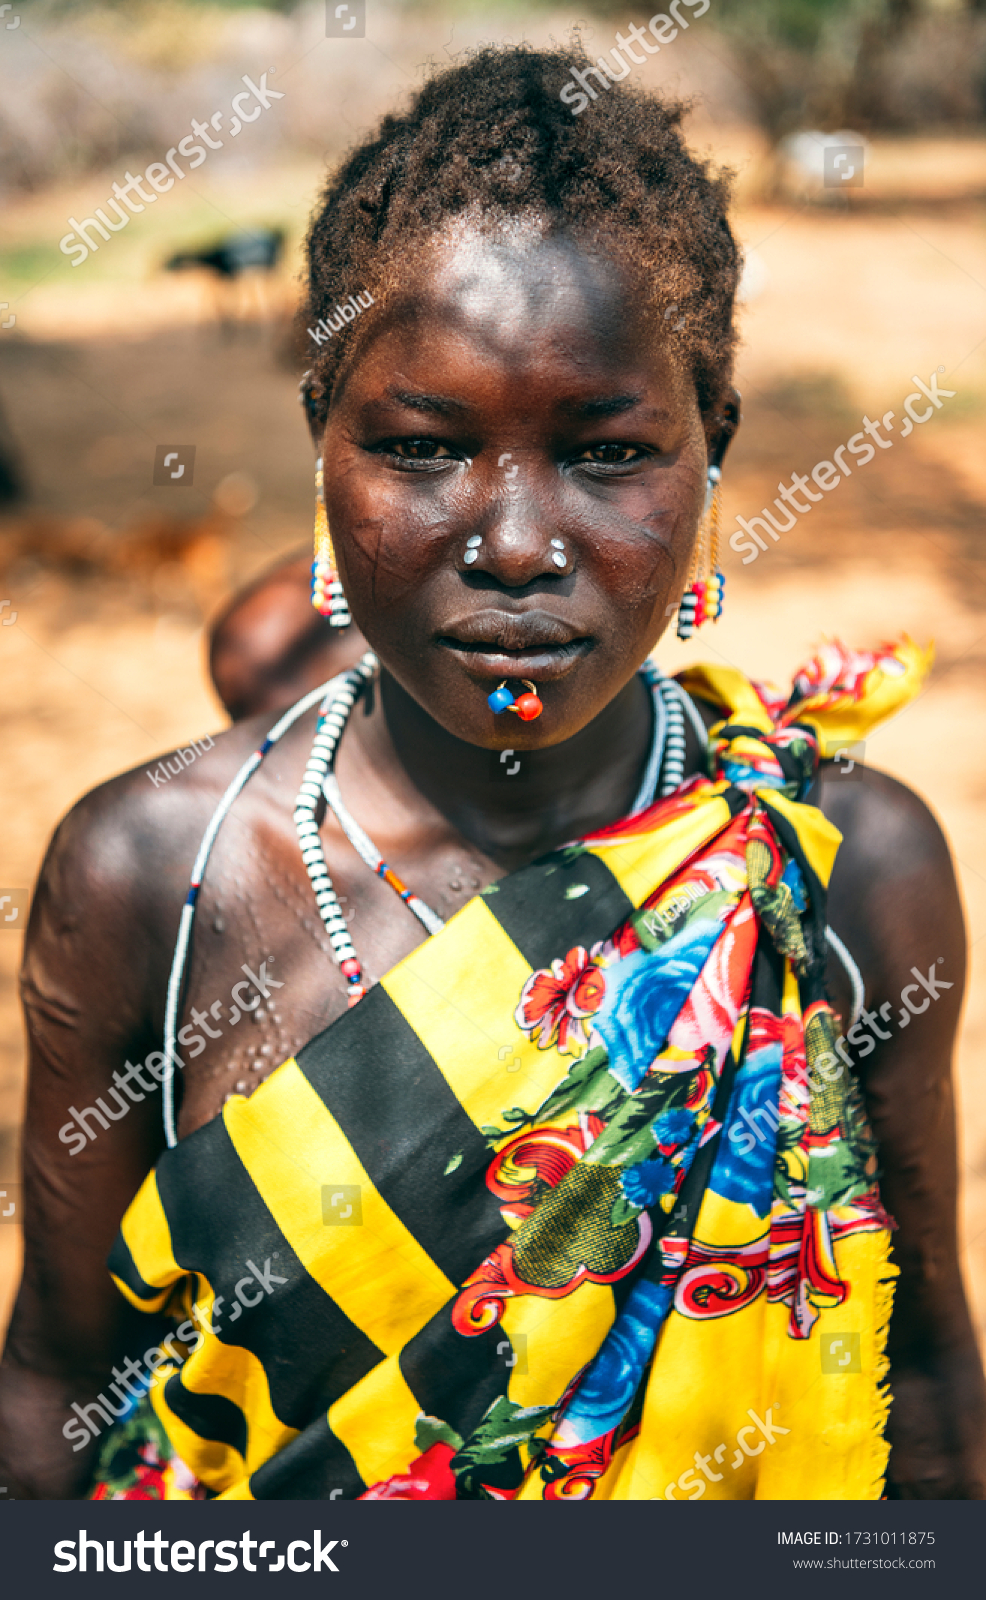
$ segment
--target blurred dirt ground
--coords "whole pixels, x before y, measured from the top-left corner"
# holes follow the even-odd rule
[[[724,529],[757,513],[784,480],[826,458],[869,418],[895,412],[893,440],[749,566],[728,550],[726,615],[687,648],[670,639],[659,651],[666,669],[712,655],[783,683],[824,634],[864,646],[901,633],[937,640],[938,662],[922,699],[870,742],[866,759],[901,776],[931,802],[951,837],[970,924],[971,984],[959,1057],[964,1259],[981,1329],[986,1330],[986,867],[981,818],[986,792],[986,668],[983,405],[986,394],[986,206],[948,188],[958,172],[966,196],[986,193],[983,143],[951,141],[948,149],[927,143],[902,164],[899,146],[884,151],[885,204],[840,208],[743,206],[736,220],[752,256],[738,384],[744,395],[744,424],[726,472]],[[56,819],[90,786],[224,723],[203,666],[203,621],[234,585],[310,534],[312,458],[296,399],[297,372],[289,355],[290,271],[270,289],[265,317],[222,332],[202,283],[122,270],[119,279],[55,280],[32,291],[14,329],[0,333],[0,400],[31,498],[0,522],[0,679],[0,774],[5,822],[0,893],[31,884]],[[21,937],[0,933],[0,1182],[16,1175],[24,1048],[14,986]],[[295,209],[316,188],[317,170],[293,165],[251,192],[250,220],[281,221],[284,194]],[[903,398],[934,372],[954,396],[905,440],[900,434]],[[194,481],[190,487],[152,487],[152,465],[159,444],[196,446]],[[0,1227],[0,1326],[6,1317],[17,1267],[18,1233]],[[48,203],[34,197],[12,224],[23,243]],[[754,158],[756,140],[733,132],[725,155],[742,167]]]

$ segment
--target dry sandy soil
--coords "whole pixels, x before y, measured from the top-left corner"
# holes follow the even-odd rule
[[[743,209],[738,226],[754,254],[759,293],[746,309],[739,377],[746,417],[725,481],[725,528],[756,513],[794,471],[807,472],[859,429],[862,417],[896,413],[892,443],[748,567],[729,553],[726,616],[687,648],[670,640],[660,653],[667,669],[710,655],[784,682],[823,634],[864,646],[901,633],[938,641],[938,662],[924,696],[870,742],[865,759],[901,776],[931,802],[950,835],[970,924],[971,984],[957,1066],[961,1112],[964,1259],[980,1325],[986,1331],[986,864],[981,818],[986,786],[986,749],[981,734],[986,688],[985,564],[981,546],[986,477],[981,442],[986,265],[981,204],[927,202],[866,209]],[[0,524],[0,595],[10,599],[0,632],[3,815],[5,819],[0,893],[30,885],[54,823],[80,794],[109,775],[223,724],[203,668],[203,616],[230,585],[309,534],[311,460],[297,408],[283,320],[224,339],[201,315],[200,287],[154,276],[122,287],[110,311],[105,283],[67,303],[63,285],[35,293],[16,331],[0,334],[0,397],[19,446],[32,497],[34,554],[15,554],[24,520]],[[60,570],[51,550],[69,524],[77,545],[99,551],[151,517],[207,520],[229,560],[189,581],[173,562],[142,578]],[[23,1047],[14,994],[20,939],[15,927],[0,936],[0,1179],[15,1176],[23,1086]],[[195,483],[188,490],[150,487],[155,446],[163,442],[196,444]],[[955,396],[905,440],[899,433],[903,398],[934,371]],[[17,1266],[17,1229],[0,1228],[0,1320],[6,1315]],[[985,190],[980,145],[961,153],[974,189]],[[253,509],[215,521],[214,496],[231,510],[257,496]],[[926,147],[918,164],[924,175],[949,166]],[[286,281],[273,300],[287,303]]]

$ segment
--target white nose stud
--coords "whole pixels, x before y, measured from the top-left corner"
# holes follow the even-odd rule
[[[550,541],[552,548],[552,561],[557,567],[562,568],[568,565],[568,559],[564,551],[564,544],[562,540],[554,538]]]
[[[465,564],[470,565],[474,563],[478,559],[479,549],[482,542],[482,536],[472,536],[467,541],[464,559]]]

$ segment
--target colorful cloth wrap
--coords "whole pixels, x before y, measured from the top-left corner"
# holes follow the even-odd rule
[[[890,1222],[880,1203],[874,1145],[825,992],[826,888],[841,835],[805,798],[819,760],[853,744],[918,693],[931,657],[907,640],[868,654],[826,644],[784,697],[728,668],[697,668],[682,675],[684,688],[724,713],[710,734],[709,770],[651,808],[492,884],[267,1081],[163,1156],[127,1211],[110,1267],[132,1305],[184,1318],[175,1355],[155,1372],[150,1399],[176,1454],[210,1493],[226,1498],[511,1499],[872,1499],[882,1495],[889,1397],[883,1349],[897,1268],[889,1262]]]

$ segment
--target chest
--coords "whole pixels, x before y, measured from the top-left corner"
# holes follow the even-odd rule
[[[347,987],[336,961],[289,815],[256,805],[243,814],[232,813],[214,847],[196,909],[179,1022],[178,1051],[182,1063],[179,1131],[182,1137],[218,1114],[230,1094],[248,1095],[279,1065],[345,1011]],[[427,937],[425,930],[393,889],[372,872],[330,817],[320,831],[327,869],[369,984],[375,983]],[[405,883],[445,921],[499,874],[494,864],[455,836],[423,836],[410,831],[378,842]],[[161,975],[159,1008],[162,1021],[167,974]]]

